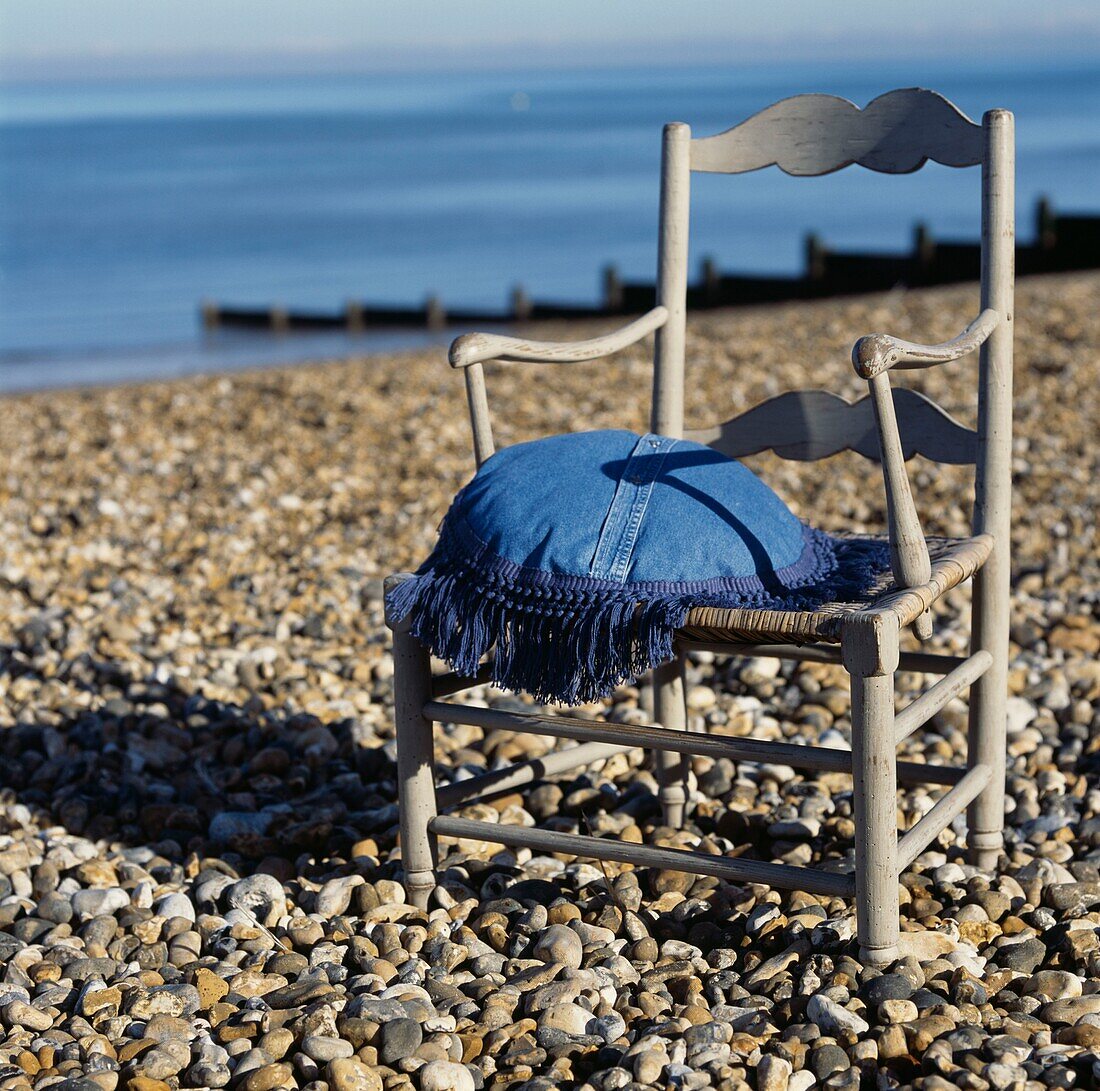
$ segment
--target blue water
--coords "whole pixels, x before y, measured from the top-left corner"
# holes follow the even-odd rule
[[[1045,192],[1059,209],[1100,210],[1095,181],[1100,173],[1100,57],[1095,64],[1027,69],[913,63],[909,69],[823,66],[441,74],[0,86],[0,387],[125,378],[355,351],[396,343],[390,338],[202,337],[196,315],[199,300],[337,309],[347,298],[406,305],[437,293],[447,305],[502,307],[516,282],[540,299],[586,302],[597,298],[600,267],[615,262],[625,276],[651,278],[654,271],[660,127],[667,120],[686,120],[698,135],[718,131],[784,95],[810,90],[835,92],[862,104],[886,88],[916,84],[936,87],[976,118],[991,105],[1017,112],[1020,236],[1029,238],[1032,202]],[[803,235],[813,229],[838,248],[907,249],[914,221],[922,217],[939,237],[975,237],[979,202],[977,173],[932,165],[909,177],[885,177],[854,168],[812,182],[769,171],[739,177],[695,176],[693,195],[693,259],[713,254],[723,268],[750,272],[792,272],[801,268]]]

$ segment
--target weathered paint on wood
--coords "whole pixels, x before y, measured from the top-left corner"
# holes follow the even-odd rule
[[[992,656],[983,649],[968,657],[936,683],[895,715],[895,742],[899,743],[925,724],[953,699],[970,686],[987,671],[992,664]]]
[[[809,868],[722,856],[686,850],[654,847],[602,838],[459,818],[447,815],[434,818],[431,824],[435,832],[447,836],[476,839],[531,849],[537,852],[552,852],[704,875],[712,875],[737,883],[757,882],[784,889],[801,890],[850,898],[853,887],[851,876]]]
[[[886,334],[872,334],[860,338],[853,347],[852,358],[857,375],[868,380],[889,369],[908,370],[923,368],[955,360],[976,350],[982,345],[1000,322],[1000,315],[992,309],[986,309],[955,338],[938,344],[922,344],[908,341]]]
[[[659,306],[618,330],[589,340],[574,342],[543,342],[483,333],[466,334],[456,339],[450,348],[449,357],[452,367],[463,368],[490,360],[510,362],[563,363],[593,360],[608,356],[635,343],[665,324],[669,314],[666,308]]]
[[[920,821],[899,839],[897,849],[897,864],[899,872],[906,871],[920,854],[991,782],[992,770],[984,764],[977,764],[970,769],[960,782],[947,792]]]
[[[798,649],[799,642],[835,640],[852,681],[853,751],[685,733],[680,663],[656,671],[655,710],[666,726],[630,725],[451,704],[433,699],[478,682],[449,675],[432,681],[426,653],[398,626],[395,645],[402,842],[410,897],[425,906],[432,865],[431,829],[452,836],[480,837],[540,851],[557,851],[807,889],[856,894],[860,956],[873,965],[885,964],[898,953],[898,873],[969,803],[971,852],[982,867],[993,867],[1002,844],[1008,608],[1013,248],[1013,142],[1011,113],[991,111],[980,128],[934,92],[911,88],[882,95],[862,111],[847,101],[817,94],[783,101],[723,134],[692,142],[687,125],[667,125],[664,136],[657,308],[625,329],[582,343],[540,343],[473,334],[454,343],[451,362],[465,369],[478,463],[494,450],[481,362],[490,359],[560,362],[598,358],[657,330],[651,428],[668,435],[683,435],[684,327],[690,170],[747,171],[774,163],[791,174],[822,174],[853,163],[893,174],[915,170],[930,158],[951,166],[983,165],[982,313],[960,336],[938,345],[924,345],[880,334],[858,342],[852,359],[870,384],[870,396],[853,404],[824,391],[793,392],[771,400],[724,424],[686,434],[736,458],[769,449],[787,458],[808,460],[850,449],[883,464],[898,585],[866,606],[847,605],[826,617],[798,612],[793,628],[781,611],[694,609],[679,646],[835,662],[837,651],[820,642]],[[692,754],[853,773],[856,832],[855,879],[751,861],[740,861],[436,815],[430,726],[436,720],[574,739],[583,744],[570,753],[481,778],[470,789],[493,791],[589,757],[639,746],[678,757],[658,762],[667,816],[679,818],[682,757]],[[929,557],[903,463],[917,453],[941,462],[977,464],[974,533]],[[957,358],[981,345],[978,429],[967,430],[927,398],[907,390],[891,391],[887,373],[892,367],[929,366]],[[898,652],[899,632],[910,624],[925,632],[929,607],[950,588],[977,572],[972,654],[967,658]],[[896,761],[892,748],[967,686],[972,686],[968,769]],[[947,784],[951,789],[899,844],[895,818],[897,782]],[[893,678],[899,668],[946,675],[895,717]],[[465,788],[444,788],[448,802],[469,799]]]
[[[656,337],[651,420],[651,429],[654,433],[679,438],[683,433],[683,419],[690,195],[690,128],[681,122],[665,125],[663,133],[658,250],[657,302],[668,312],[668,318]]]
[[[588,741],[577,746],[553,751],[541,757],[452,783],[436,790],[439,810],[446,810],[467,803],[527,786],[578,767],[606,761],[610,757],[632,750],[632,746]]]
[[[491,681],[491,667],[490,663],[484,663],[479,669],[475,677],[467,677],[454,672],[447,672],[433,675],[431,682],[431,691],[434,698],[446,697],[475,687],[487,684]]]
[[[908,88],[888,92],[871,101],[863,110],[847,99],[821,94],[798,95],[778,102],[724,133],[691,141],[691,169],[704,172],[741,173],[775,165],[788,174],[802,176],[825,175],[854,163],[882,173],[913,173],[930,160],[952,167],[970,167],[982,163],[982,129],[945,98],[928,89]]]
[[[898,765],[894,750],[894,674],[898,661],[898,628],[895,618],[870,614],[848,620],[842,645],[845,665],[851,678],[853,795],[855,831],[857,928],[861,961],[878,967],[894,960],[898,954],[899,917],[896,825]]]
[[[428,825],[436,813],[433,725],[424,715],[424,708],[430,695],[431,679],[429,653],[402,623],[393,629],[395,723],[400,743],[398,747],[398,777],[400,838],[406,890],[413,905],[424,908],[435,885],[434,874],[436,847]]]
[[[800,661],[826,663],[842,663],[842,653],[839,646],[827,644],[741,644],[734,642],[713,642],[680,637],[677,641],[677,646],[684,651],[696,650],[707,651],[717,655],[736,656],[770,657]],[[899,658],[898,671],[947,675],[968,661],[970,657],[961,657],[923,653],[901,652]]]
[[[669,730],[687,731],[686,703],[684,684],[684,662],[678,655],[672,662],[658,666],[652,673],[655,718],[658,724]],[[683,825],[687,796],[688,754],[662,749],[656,754],[656,770],[664,823],[677,829]]]
[[[476,362],[465,369],[464,376],[471,426],[475,463],[478,468],[496,451],[485,381],[483,365]]]
[[[706,428],[687,429],[686,438],[709,446],[733,458],[743,458],[769,449],[788,460],[815,461],[850,449],[877,463],[882,457],[873,407],[869,396],[852,403],[826,390],[801,390],[778,395],[721,424]],[[935,462],[951,464],[974,464],[977,456],[977,434],[954,419],[938,405],[920,393],[902,388],[892,392],[905,460],[920,454]]]
[[[898,587],[907,588],[925,584],[931,576],[931,565],[927,543],[920,525],[908,478],[888,373],[880,373],[869,381],[870,393],[879,439],[881,464],[886,498],[888,531],[892,570]],[[914,621],[914,629],[920,639],[927,640],[932,636],[932,621],[930,612],[926,610]]]
[[[972,689],[969,713],[969,753],[972,763],[988,765],[993,772],[989,784],[969,808],[969,845],[973,862],[987,871],[995,865],[1003,844],[1006,743],[1006,718],[1011,556],[1012,424],[1015,229],[1014,118],[1007,110],[993,110],[982,118],[985,149],[982,172],[982,307],[996,310],[1004,318],[982,347],[979,375],[978,423],[979,447],[975,489],[974,532],[992,536],[992,552],[974,586],[972,650],[988,650],[995,662]]]
[[[838,772],[851,772],[851,754],[844,750],[729,736],[712,736],[654,726],[595,721],[573,717],[509,712],[502,710],[432,701],[424,705],[424,715],[436,722],[467,724],[493,730],[501,730],[579,740],[585,742],[598,741],[655,750],[665,750],[740,761],[789,764],[793,767]],[[966,773],[966,768],[901,761],[898,765],[898,778],[906,783],[955,784]]]

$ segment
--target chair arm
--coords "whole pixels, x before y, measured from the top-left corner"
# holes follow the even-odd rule
[[[911,342],[885,334],[873,334],[860,338],[853,347],[852,358],[856,373],[862,378],[868,380],[894,367],[902,370],[926,367],[954,360],[971,352],[985,342],[1001,320],[1000,313],[987,308],[954,339],[938,344],[928,345]]]
[[[460,336],[451,345],[449,359],[452,367],[463,368],[489,360],[498,360],[516,362],[574,362],[590,360],[610,355],[640,340],[664,324],[668,316],[667,308],[659,306],[617,331],[593,339],[574,342],[541,342],[484,333],[471,333]]]
[[[871,400],[879,436],[881,464],[886,496],[891,566],[898,588],[913,588],[924,584],[929,580],[931,571],[929,553],[911,492],[888,373],[882,372],[868,380]],[[932,615],[925,609],[914,621],[914,631],[922,641],[932,636]]]

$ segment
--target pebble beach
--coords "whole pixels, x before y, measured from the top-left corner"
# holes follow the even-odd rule
[[[891,1088],[1035,1091],[1100,1085],[1100,579],[1095,512],[1100,471],[1100,273],[1023,279],[1017,291],[1014,555],[1006,851],[996,875],[969,866],[958,821],[902,876],[902,960],[881,973],[857,962],[853,905],[839,899],[453,840],[428,913],[406,904],[398,844],[390,643],[382,618],[382,578],[422,561],[452,495],[474,472],[463,385],[440,350],[132,386],[25,394],[0,401],[0,1089],[94,1091],[211,1088],[400,1091],[716,1089],[720,1091]],[[469,817],[796,864],[843,864],[854,836],[850,776],[695,758],[685,829],[663,828],[650,757],[637,752],[462,811]],[[691,316],[688,337],[688,420],[708,424],[789,388],[820,386],[854,399],[865,391],[848,362],[854,339],[878,330],[929,343],[953,336],[979,311],[977,287],[967,285]],[[688,670],[691,728],[845,748],[850,734],[847,686],[840,666],[693,655]],[[592,364],[489,368],[498,445],[574,428],[647,427],[650,345]],[[815,465],[758,457],[751,464],[801,516],[827,529],[882,530],[885,506],[878,468],[849,453]],[[435,735],[443,776],[464,777],[569,744],[443,724]],[[917,506],[928,533],[968,533],[971,469],[910,462]],[[965,753],[966,700],[957,698],[898,750],[908,761],[959,762]],[[975,422],[976,357],[898,378]],[[968,587],[941,602],[932,651],[965,651]],[[644,724],[653,715],[645,688],[626,686],[585,714]],[[898,827],[907,829],[934,805],[938,788],[898,794]],[[535,338],[587,337],[604,326],[554,324],[530,330]],[[482,687],[473,700],[509,710],[525,699]],[[902,675],[912,694],[930,679]]]

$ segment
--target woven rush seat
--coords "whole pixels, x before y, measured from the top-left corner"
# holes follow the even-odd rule
[[[705,607],[696,607],[689,612],[684,626],[677,631],[677,639],[701,643],[715,643],[771,641],[786,644],[800,644],[814,642],[840,643],[844,619],[859,611],[888,610],[900,616],[902,625],[909,624],[942,594],[973,576],[989,557],[994,542],[990,534],[964,538],[927,537],[932,573],[927,588],[899,589],[891,571],[883,572],[867,595],[856,601],[828,602],[811,611]],[[873,540],[887,541],[885,536],[866,536]]]

